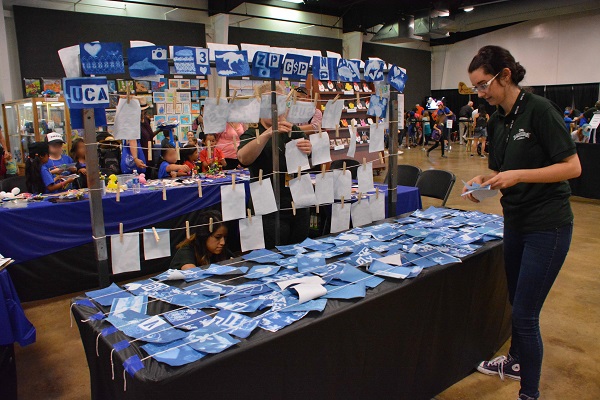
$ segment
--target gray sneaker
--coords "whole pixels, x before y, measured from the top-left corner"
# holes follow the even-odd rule
[[[500,356],[488,361],[483,361],[478,365],[477,370],[482,373],[488,375],[499,375],[502,380],[506,377],[519,381],[520,381],[520,364],[509,354],[506,356]]]

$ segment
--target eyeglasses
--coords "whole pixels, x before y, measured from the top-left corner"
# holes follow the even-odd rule
[[[500,72],[488,81],[482,84],[475,85],[475,86],[471,88],[476,92],[483,91],[487,91],[492,82],[495,80],[500,73]]]

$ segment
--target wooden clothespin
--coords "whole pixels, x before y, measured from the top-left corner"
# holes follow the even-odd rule
[[[320,98],[320,94],[319,93],[315,93],[314,96],[314,100],[316,104],[317,106]]]
[[[119,230],[120,242],[123,243],[123,234],[124,236],[123,229],[123,223],[119,223]]]
[[[379,157],[379,160],[382,165],[386,165],[385,164],[382,152],[380,152],[378,153]]]
[[[202,198],[203,195],[202,190],[202,183],[200,179],[197,181],[198,189],[198,194],[199,198]]]
[[[131,96],[131,90],[129,85],[127,81],[126,83],[127,86],[126,91],[126,98],[127,104],[130,104]]]
[[[166,186],[163,184],[162,192],[163,200],[164,201],[168,200],[167,199]]]
[[[156,229],[154,228],[156,227],[153,227],[151,228],[155,239],[157,243],[160,241],[160,238]]]
[[[359,192],[358,195],[358,204],[360,204],[362,199],[362,192]]]
[[[360,103],[360,95],[358,91],[356,93],[356,108],[358,108],[358,106]]]
[[[175,144],[176,156],[177,161],[181,160],[180,159],[180,150],[179,141],[177,140]]]
[[[376,187],[376,199],[380,198],[379,197],[379,187]]]
[[[340,94],[337,94],[332,101],[332,103],[334,103],[340,98]]]
[[[339,124],[337,124],[336,127],[335,131],[336,137],[339,137]]]
[[[233,103],[235,101],[237,94],[237,90],[234,89],[233,96],[231,99],[231,103]]]
[[[325,177],[326,169],[326,164],[321,164],[321,171],[322,179],[326,178]]]
[[[299,179],[301,175],[301,166],[298,166],[298,170],[297,173]]]
[[[346,162],[344,161],[342,165],[343,165],[342,172],[343,170],[343,175],[345,175],[346,171]]]
[[[260,134],[258,129],[255,129],[256,139],[257,144],[260,144]]]
[[[120,185],[117,180],[117,187],[116,198],[116,202],[120,202],[120,193],[121,189]]]
[[[322,130],[319,130],[318,136],[319,134],[319,139],[321,139],[323,134]]]
[[[151,139],[148,143],[148,156],[147,160],[150,161],[152,161],[152,141]]]
[[[294,217],[296,214],[296,209],[294,201],[291,201],[292,210]]]
[[[250,208],[247,208],[247,212],[248,220],[251,224],[252,222],[252,216]]]
[[[295,105],[297,101],[297,91],[295,90],[293,90],[293,104]]]
[[[343,210],[344,206],[344,196],[341,196],[341,207]]]
[[[259,169],[259,185],[262,185],[263,175],[263,170],[261,169]]]
[[[234,172],[232,175],[232,188],[233,192],[235,190],[236,180],[236,175]]]
[[[363,170],[366,170],[367,165],[366,161],[366,157],[363,157]]]
[[[213,231],[213,220],[212,216],[209,220],[209,232],[212,233]]]
[[[217,88],[216,97],[216,105],[219,105],[220,103],[221,88]]]
[[[186,220],[186,239],[190,239],[191,236],[190,231],[190,222]]]

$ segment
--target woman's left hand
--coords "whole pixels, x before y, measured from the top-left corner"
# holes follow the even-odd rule
[[[305,139],[300,139],[302,140],[298,140],[296,144],[298,149],[302,152],[306,154],[310,154],[312,150],[312,145],[310,141]]]
[[[505,171],[499,173],[492,178],[487,181],[482,183],[482,187],[483,186],[491,185],[491,189],[504,189],[512,187],[520,182],[520,172],[517,170],[511,170]]]

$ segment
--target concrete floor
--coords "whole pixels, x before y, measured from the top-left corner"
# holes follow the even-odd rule
[[[547,300],[541,316],[541,324],[545,347],[545,354],[541,384],[542,399],[600,399],[600,306],[600,263],[597,250],[600,246],[597,224],[600,220],[600,202],[573,197],[572,204],[576,219],[572,246],[564,266]],[[89,373],[77,327],[69,328],[69,299],[77,294],[72,294],[64,297],[24,304],[27,316],[37,328],[38,340],[34,345],[16,349],[20,399],[86,399],[90,397]],[[457,176],[457,182],[447,206],[467,209],[479,209],[485,212],[502,213],[498,198],[489,199],[478,205],[465,201],[459,196],[462,186],[461,181],[487,171],[487,160],[469,157],[462,146],[454,146],[447,159],[441,159],[439,149],[428,159],[420,148],[405,149],[398,162],[419,166],[423,169],[435,168],[453,171]],[[517,399],[519,383],[474,373],[434,398],[438,400],[478,400]],[[424,206],[440,204],[425,198]],[[507,343],[498,354],[504,354],[508,348]]]

